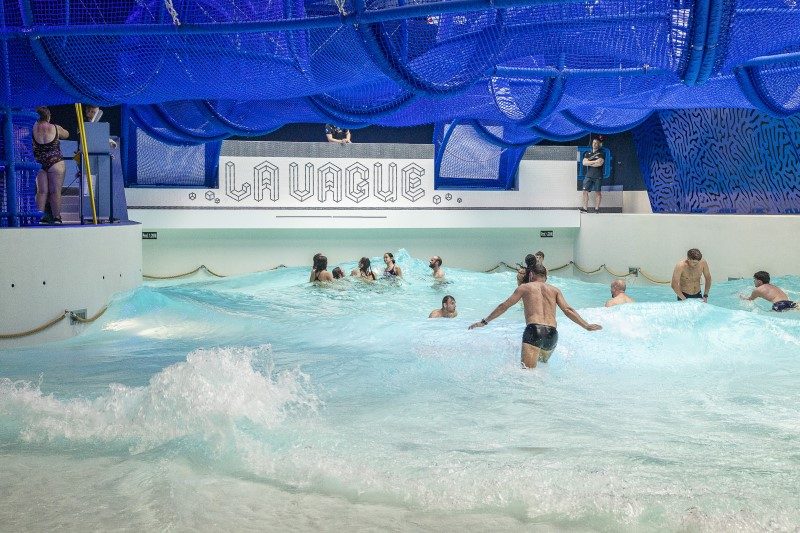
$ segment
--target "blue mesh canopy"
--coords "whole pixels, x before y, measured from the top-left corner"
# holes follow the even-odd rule
[[[149,107],[133,114],[166,137],[189,142],[203,142],[231,135],[264,133],[289,122],[332,122],[351,127],[368,124],[406,125],[467,119],[493,124],[506,122],[531,129],[530,138],[568,139],[588,130],[611,132],[642,121],[654,109],[721,107],[720,101],[785,117],[800,110],[800,5],[782,0],[621,0],[617,1],[469,0],[91,0],[4,0],[0,21],[3,36],[2,105],[23,108],[79,101]]]
[[[506,161],[518,160],[518,150],[544,139],[567,141],[591,132],[614,133],[639,126],[659,112],[720,108],[751,109],[775,118],[793,117],[800,109],[800,3],[790,0],[136,0],[2,0],[0,15],[0,100],[6,109],[29,110],[39,106],[83,101],[102,105],[127,104],[126,116],[149,140],[173,147],[217,142],[229,136],[261,135],[288,123],[316,122],[356,128],[371,124],[398,126],[438,123],[440,131],[459,124],[458,138],[467,137],[482,147],[441,149],[436,154],[477,153],[475,162],[500,149]]]

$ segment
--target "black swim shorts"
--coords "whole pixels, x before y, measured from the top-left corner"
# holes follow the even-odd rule
[[[695,294],[688,294],[684,292],[683,293],[684,297],[687,299],[702,299],[703,297],[701,292],[699,292]],[[681,298],[677,297],[676,299],[681,302]]]
[[[527,325],[523,335],[523,343],[531,345],[545,351],[551,351],[555,349],[558,339],[558,335],[556,327],[532,323]]]
[[[795,302],[787,300],[783,300],[785,301],[780,301],[773,303],[772,308],[773,311],[780,312],[797,308],[797,304]]]

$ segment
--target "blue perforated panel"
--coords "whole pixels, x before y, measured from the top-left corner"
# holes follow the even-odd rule
[[[781,214],[800,213],[800,117],[777,119],[754,110],[740,109],[696,109],[660,112],[634,131],[641,168],[654,212],[707,213],[762,213]]]

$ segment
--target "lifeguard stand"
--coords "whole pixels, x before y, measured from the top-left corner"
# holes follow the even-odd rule
[[[110,144],[110,131],[108,123],[97,122],[95,123],[85,123],[86,141],[88,151],[89,163],[91,168],[97,218],[101,221],[113,222],[117,219],[113,217],[114,210],[112,188],[112,156]],[[82,175],[80,190],[81,202],[80,215],[81,223],[92,222],[92,209],[89,188],[83,168],[82,158],[78,165]]]

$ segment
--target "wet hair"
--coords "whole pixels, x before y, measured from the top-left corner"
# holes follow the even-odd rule
[[[384,256],[385,255],[388,256],[392,262],[393,263],[395,263],[395,261],[393,253],[389,252],[385,252]]]
[[[443,262],[440,256],[434,256],[435,258],[434,262],[438,265],[436,266],[441,266]]]
[[[768,272],[764,271],[758,271],[752,276],[756,279],[761,281],[766,284],[770,284],[770,276]]]
[[[702,259],[702,255],[699,249],[693,248],[687,251],[687,258],[691,260],[700,260]]]
[[[525,282],[533,281],[533,277],[541,277],[546,278],[547,274],[547,270],[542,263],[537,260],[535,255],[531,254],[528,254],[525,259],[526,265]]]
[[[371,272],[371,264],[370,259],[366,257],[362,257],[359,261],[358,267],[361,272],[365,274],[370,274]]]
[[[545,256],[544,252],[540,250],[535,253],[534,256],[542,258],[541,259],[541,261],[543,261]]]
[[[344,273],[341,268],[337,266],[331,272],[334,279],[344,278]]]
[[[36,109],[36,111],[39,116],[39,120],[42,121],[49,121],[51,114],[49,108],[45,106],[41,106]]]
[[[327,257],[321,254],[314,255],[314,269],[318,272],[322,271],[327,269],[327,261],[328,263]]]
[[[447,295],[443,297],[442,302],[443,307],[447,302],[452,300],[455,304],[455,299],[454,297],[450,295]]]

